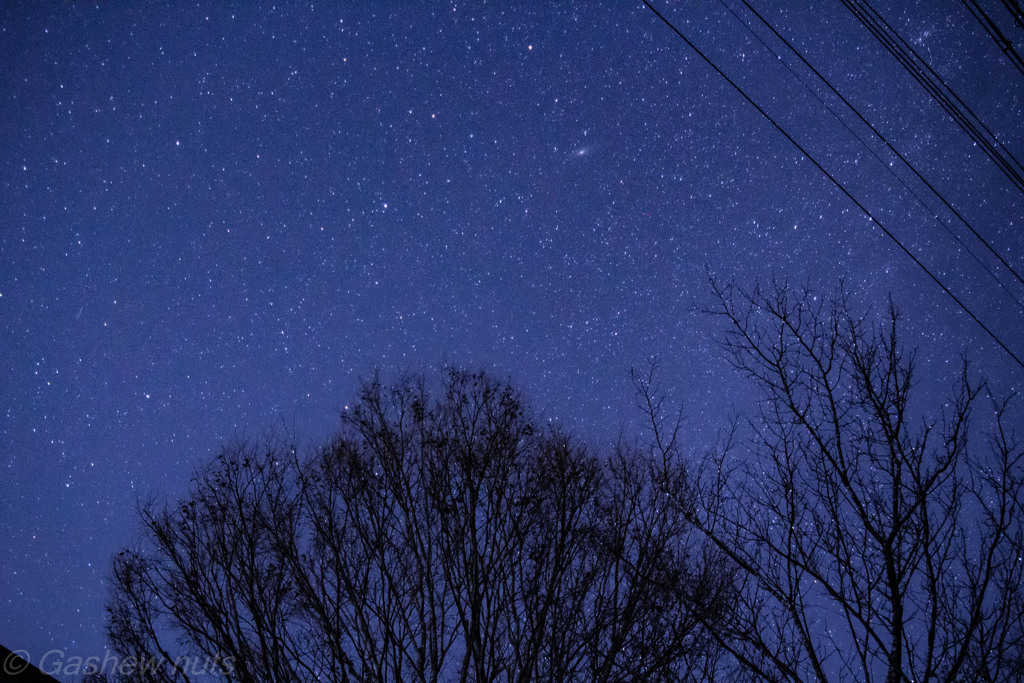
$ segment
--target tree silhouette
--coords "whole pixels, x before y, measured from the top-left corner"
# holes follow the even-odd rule
[[[115,651],[135,666],[121,680],[186,681],[212,671],[231,681],[425,681],[958,680],[1024,680],[1024,452],[1009,428],[1016,405],[990,399],[963,363],[954,391],[932,411],[915,380],[915,357],[899,340],[900,317],[891,305],[883,324],[853,312],[843,291],[829,300],[779,284],[749,292],[714,285],[728,359],[760,390],[756,411],[747,418],[750,448],[739,448],[737,423],[721,446],[695,461],[681,456],[680,418],[667,413],[655,382],[656,368],[633,374],[640,408],[649,420],[650,439],[599,453],[536,418],[513,388],[484,374],[449,371],[435,397],[422,377],[406,377],[388,387],[376,379],[365,384],[336,438],[306,456],[278,438],[233,443],[193,479],[189,495],[176,505],[142,505],[142,538],[114,560],[109,632]]]
[[[481,374],[453,371],[445,375],[439,399],[433,398],[424,379],[408,377],[389,387],[374,379],[363,387],[358,405],[344,413],[339,437],[305,458],[278,439],[232,444],[194,478],[189,495],[177,505],[147,504],[141,510],[143,537],[114,560],[109,627],[111,643],[121,656],[139,662],[132,680],[185,681],[194,678],[196,661],[209,663],[233,681],[649,681],[704,680],[715,665],[718,647],[709,628],[727,614],[732,596],[730,568],[721,555],[702,549],[678,501],[688,498],[682,469],[625,443],[601,458],[559,430],[541,426],[512,387]]]
[[[931,415],[915,384],[915,358],[899,339],[900,316],[891,306],[884,324],[874,325],[852,311],[844,292],[828,301],[781,284],[748,292],[712,285],[718,301],[713,312],[725,319],[728,330],[724,340],[729,359],[760,391],[757,413],[748,418],[752,448],[740,450],[732,439],[705,460],[690,496],[680,501],[680,509],[733,562],[740,597],[729,618],[708,625],[745,676],[757,680],[1007,681],[1024,679],[1024,594],[1021,587],[1024,574],[1024,453],[1008,427],[1011,404],[1007,401],[984,402],[986,386],[972,380],[965,362],[953,392]],[[975,423],[980,415],[989,421],[990,433],[980,436]],[[656,405],[649,383],[640,385],[648,406]],[[663,441],[674,433],[651,421]]]

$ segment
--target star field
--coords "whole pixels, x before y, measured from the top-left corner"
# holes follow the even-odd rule
[[[61,5],[13,2],[0,8],[0,363],[0,643],[38,657],[54,648],[85,657],[104,653],[105,578],[111,555],[133,538],[136,500],[184,491],[191,470],[231,437],[283,425],[307,444],[330,434],[363,377],[462,365],[510,377],[539,409],[596,444],[612,440],[636,419],[628,370],[658,355],[664,383],[686,407],[696,452],[748,396],[712,339],[718,323],[695,310],[709,301],[707,273],[748,286],[775,275],[831,291],[842,277],[859,305],[884,308],[890,291],[906,315],[909,341],[921,347],[923,382],[946,383],[964,350],[1000,392],[1020,388],[1023,371],[802,154],[642,4],[360,3],[354,6]],[[756,100],[1017,353],[1022,355],[1022,288],[979,244],[738,2],[665,5],[665,15]],[[1023,196],[840,3],[757,3],[758,10],[886,136],[1012,265],[1021,270]],[[1018,158],[1024,155],[1024,81],[958,2],[945,1],[875,5]],[[935,219],[937,213],[1005,283],[1000,288]],[[815,89],[811,92],[736,17],[741,17]],[[826,108],[828,104],[867,142],[863,146]],[[923,208],[888,168],[928,200]]]

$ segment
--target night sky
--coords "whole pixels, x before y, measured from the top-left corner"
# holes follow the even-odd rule
[[[104,606],[111,555],[134,538],[137,499],[184,492],[191,470],[234,436],[284,426],[305,445],[328,437],[361,381],[379,367],[386,380],[406,370],[434,373],[446,364],[486,369],[513,381],[539,410],[596,445],[606,444],[637,421],[628,370],[658,355],[663,387],[686,406],[692,452],[699,452],[750,393],[713,341],[719,322],[694,310],[709,303],[708,273],[747,286],[774,276],[812,285],[827,296],[844,277],[856,307],[885,308],[890,291],[906,315],[907,341],[917,346],[923,387],[948,385],[964,351],[1000,393],[1021,387],[1024,371],[846,196],[642,3],[360,3],[348,6],[109,3],[94,5],[4,2],[0,18],[0,642],[38,658],[55,648],[84,657],[104,654]],[[979,242],[738,0],[657,4],[671,21],[819,161],[1014,351],[1024,358],[1024,289]],[[1024,195],[839,2],[751,2],[1019,272],[1024,268]],[[1017,158],[1024,158],[1024,78],[958,1],[926,0],[873,5]],[[1024,39],[997,1],[982,2],[1015,38]],[[865,147],[817,98],[869,143]]]

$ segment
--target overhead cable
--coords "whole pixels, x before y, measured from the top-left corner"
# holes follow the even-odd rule
[[[972,311],[912,252],[882,223],[876,219],[867,207],[863,204],[812,155],[740,86],[729,76],[647,0],[640,0],[649,9],[719,75],[731,86],[823,174],[894,243],[971,318],[1024,370],[1024,362]]]
[[[931,183],[899,150],[895,148],[883,134],[821,73],[764,17],[746,0],[741,0],[747,9],[765,26],[861,121],[956,217],[1015,278],[1024,286],[1024,279],[1018,272]],[[890,164],[884,162],[858,133],[853,130],[804,80],[782,57],[758,36],[756,32],[722,0],[723,5],[760,43],[780,61],[783,65],[872,155],[965,250],[1023,311],[1024,305],[999,278],[925,201],[922,197],[897,174]]]
[[[964,5],[972,15],[980,24],[989,36],[996,44],[1000,50],[1022,75],[1024,75],[1024,60],[1016,50],[1012,41],[1004,35],[998,25],[985,11],[977,0],[961,0]]]
[[[843,4],[930,95],[971,138],[1019,190],[1024,194],[1024,167],[972,110],[945,82],[930,66],[866,0],[842,0]]]

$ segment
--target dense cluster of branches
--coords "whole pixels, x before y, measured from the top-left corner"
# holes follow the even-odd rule
[[[1024,680],[1024,453],[1008,426],[1011,404],[987,399],[984,385],[972,382],[964,362],[953,393],[927,418],[927,397],[915,394],[915,358],[899,342],[899,315],[891,305],[883,324],[872,324],[852,312],[844,293],[830,300],[778,285],[745,293],[733,287],[717,288],[717,313],[728,322],[724,342],[730,360],[760,391],[758,410],[748,418],[750,448],[725,448],[705,459],[693,497],[684,502],[695,511],[687,517],[730,558],[737,570],[739,601],[724,629],[712,629],[738,666],[754,680],[973,681]],[[977,412],[987,413],[990,432],[982,437],[971,423]]]
[[[651,427],[649,443],[596,455],[567,435],[539,424],[512,388],[481,374],[451,371],[434,398],[422,379],[407,378],[390,387],[370,381],[334,441],[306,458],[279,441],[237,443],[197,476],[187,499],[175,506],[143,507],[144,538],[115,560],[110,616],[111,643],[122,656],[151,664],[124,679],[183,682],[191,677],[180,656],[227,662],[232,681],[638,681],[731,680],[1024,681],[1024,452],[1009,428],[1011,404],[992,401],[964,364],[953,393],[929,418],[928,398],[915,393],[915,356],[901,345],[895,309],[879,325],[853,313],[843,293],[829,301],[777,284],[770,289],[715,288],[728,358],[760,391],[756,410],[734,426],[725,442],[702,457],[682,457],[678,421],[667,420],[652,372],[635,376],[640,406]]]
[[[344,414],[342,434],[308,459],[281,443],[241,443],[227,449],[195,480],[190,496],[178,506],[144,508],[144,543],[116,558],[110,618],[111,642],[121,655],[150,665],[133,673],[138,680],[185,681],[193,661],[221,661],[230,681],[592,681],[701,679],[713,666],[716,651],[705,626],[721,619],[731,595],[730,577],[718,554],[701,554],[679,505],[668,505],[667,490],[683,495],[681,477],[632,448],[622,447],[603,459],[531,417],[514,389],[483,375],[454,371],[446,375],[441,398],[432,400],[423,381],[409,378],[390,388],[375,381],[364,387],[359,404]]]

